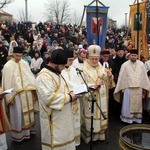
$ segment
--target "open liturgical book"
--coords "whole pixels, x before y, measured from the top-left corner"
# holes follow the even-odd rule
[[[85,84],[79,84],[81,85],[77,85],[73,87],[73,91],[75,95],[87,93],[88,91],[88,90]]]
[[[14,92],[14,89],[12,88],[7,90],[6,90],[1,93],[0,95],[10,94],[10,93]]]
[[[88,91],[88,90],[85,84],[79,84],[81,85],[77,85],[73,87],[73,91],[75,95],[87,93]],[[100,85],[92,85],[88,87],[90,88],[88,89],[95,90],[96,90],[100,88]]]

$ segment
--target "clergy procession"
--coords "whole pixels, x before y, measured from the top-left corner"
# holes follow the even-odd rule
[[[11,134],[11,141],[20,142],[31,138],[31,134],[36,134],[35,126],[36,122],[35,118],[35,114],[39,115],[41,131],[41,140],[42,150],[49,150],[53,149],[57,150],[74,150],[80,147],[80,138],[82,138],[85,143],[91,142],[91,125],[92,93],[106,118],[104,119],[98,107],[94,104],[93,123],[93,143],[106,140],[106,135],[108,126],[109,116],[111,117],[111,113],[120,113],[120,119],[128,124],[137,123],[142,123],[142,119],[143,103],[145,103],[148,112],[150,108],[148,103],[149,95],[143,100],[144,91],[148,92],[150,91],[149,70],[149,61],[143,62],[138,59],[138,51],[135,49],[131,49],[128,61],[125,57],[125,50],[124,45],[118,44],[114,50],[117,55],[113,58],[109,49],[101,50],[100,45],[89,45],[86,49],[82,48],[77,50],[77,56],[75,55],[75,51],[71,49],[63,49],[59,46],[49,54],[48,61],[44,63],[43,67],[36,76],[32,71],[31,65],[26,61],[22,59],[25,48],[19,46],[13,48],[13,54],[11,59],[7,61],[2,70],[1,108],[0,120],[1,126],[0,150],[6,150],[7,148],[6,136],[5,135],[8,130]],[[94,87],[89,91],[83,92],[78,90],[79,94],[75,94],[74,87],[84,84],[84,80],[85,80],[88,87]],[[13,88],[13,91],[8,94],[3,94],[3,91],[7,90]],[[85,79],[83,80],[80,75],[80,71]]]
[[[28,149],[35,149],[33,139],[37,139],[39,147],[35,148],[38,150],[78,150],[93,149],[97,150],[102,149],[109,150],[126,149],[128,148],[120,143],[118,137],[113,145],[109,146],[110,136],[114,141],[115,135],[119,136],[119,128],[125,127],[130,129],[130,125],[140,126],[144,123],[150,124],[150,68],[149,51],[147,46],[149,41],[145,42],[142,34],[143,30],[135,32],[134,26],[131,30],[125,29],[119,29],[116,27],[108,27],[105,23],[107,20],[107,7],[104,8],[102,17],[97,10],[91,11],[91,6],[87,8],[88,21],[93,23],[88,23],[87,26],[81,26],[70,24],[52,23],[46,22],[44,23],[40,22],[33,28],[32,24],[25,24],[24,22],[14,23],[12,29],[12,24],[6,20],[0,23],[0,79],[1,83],[0,94],[0,150],[18,150],[12,145],[19,145],[19,150]],[[137,140],[138,136],[137,133],[134,139],[131,143],[141,146],[142,140]],[[96,19],[102,23],[102,28],[99,24],[93,25],[94,18],[92,12],[99,18]],[[112,125],[117,133],[109,132]],[[149,141],[146,148],[150,149]],[[29,140],[33,144],[27,145]],[[118,121],[121,125],[115,126]]]

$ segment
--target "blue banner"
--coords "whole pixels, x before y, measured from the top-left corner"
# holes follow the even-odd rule
[[[93,43],[94,42],[102,48],[100,49],[104,49],[105,45],[106,32],[107,28],[107,18],[108,8],[110,7],[100,6],[87,6],[87,20],[86,18],[87,24],[87,33],[88,45],[92,45]],[[98,25],[97,23],[98,21]]]

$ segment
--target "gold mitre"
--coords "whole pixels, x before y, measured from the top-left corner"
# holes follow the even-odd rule
[[[88,48],[88,52],[89,56],[100,56],[101,48],[100,46],[96,45],[90,45]]]

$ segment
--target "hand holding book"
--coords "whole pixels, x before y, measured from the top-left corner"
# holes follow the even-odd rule
[[[5,96],[3,95],[9,94],[15,91],[14,90],[13,88],[6,90],[2,92],[1,92],[0,96]]]

